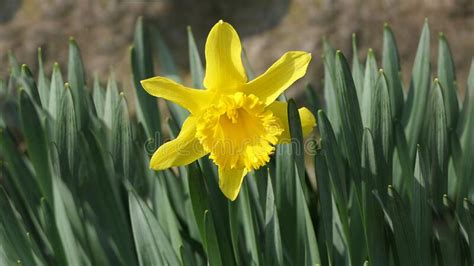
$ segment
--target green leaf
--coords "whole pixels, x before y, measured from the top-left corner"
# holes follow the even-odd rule
[[[420,140],[422,127],[425,120],[425,114],[426,106],[430,84],[430,35],[428,21],[426,21],[423,28],[418,45],[416,56],[412,72],[412,76],[406,103],[406,107],[403,112],[403,118],[408,145],[410,158],[414,158],[416,147]]]
[[[86,203],[94,210],[94,214],[97,218],[97,228],[111,238],[103,245],[113,251],[109,253],[109,258],[113,261],[119,261],[123,264],[129,265],[135,263],[132,232],[129,223],[129,218],[120,196],[120,183],[114,172],[113,162],[108,150],[101,144],[101,140],[95,133],[88,129],[81,134],[80,143],[81,150],[84,155],[85,164],[89,166],[87,171],[88,175],[81,187]]]
[[[349,244],[351,245],[351,256],[352,264],[357,265],[361,264],[367,256],[367,245],[361,244],[357,240],[364,240],[364,215],[362,207],[362,193],[363,191],[362,186],[363,184],[361,179],[360,189],[357,189],[354,181],[351,185],[351,188],[349,200],[349,205],[350,213],[349,211],[350,227],[350,240]],[[357,191],[360,190],[360,192]]]
[[[158,30],[155,29],[154,33],[154,39],[156,44],[156,48],[158,57],[158,61],[160,65],[160,75],[171,79],[179,83],[182,83],[178,72],[172,55],[167,45]],[[181,125],[190,113],[187,110],[177,104],[170,101],[166,101],[166,103],[171,112],[172,118]]]
[[[62,93],[64,93],[64,84],[60,68],[57,62],[53,66],[53,68],[50,89],[49,91],[48,110],[53,119],[57,119],[58,114],[60,109],[60,102],[62,98]]]
[[[449,197],[455,200],[457,206],[461,206],[462,202],[461,203],[462,199],[468,195],[468,186],[466,180],[463,179],[463,166],[464,154],[461,145],[460,139],[458,135],[457,131],[454,130],[449,132],[449,146],[451,157],[449,158],[448,169],[448,193]]]
[[[0,96],[2,99],[6,99],[8,95],[8,91],[7,87],[5,83],[1,78],[0,81]]]
[[[447,121],[444,105],[444,95],[438,80],[436,79],[432,90],[427,108],[427,117],[425,117],[424,130],[422,145],[425,149],[426,154],[424,156],[429,163],[432,170],[429,181],[430,193],[435,205],[436,206],[440,207],[443,194],[447,193],[448,185],[448,181],[447,177],[449,152],[448,140]]]
[[[36,216],[36,208],[40,205],[41,192],[37,182],[31,170],[22,156],[17,149],[17,143],[15,143],[13,136],[9,129],[0,128],[0,146],[1,148],[0,153],[6,165],[5,167],[9,170],[13,178],[11,179],[16,187],[23,201],[32,217]]]
[[[222,265],[222,261],[221,257],[220,248],[217,238],[213,220],[212,215],[207,209],[204,213],[204,221],[205,225],[206,241],[207,245],[206,249],[209,253],[208,254],[209,265],[215,266]]]
[[[446,112],[447,122],[448,129],[455,129],[457,125],[459,114],[459,107],[456,84],[456,80],[454,64],[452,54],[449,45],[445,36],[442,32],[439,35],[438,63],[438,78],[442,88],[444,89],[443,94],[445,98],[445,108]]]
[[[474,113],[470,110],[474,110],[474,57],[472,60],[468,77],[467,86],[465,93],[464,101],[462,106],[462,110],[459,123],[457,129],[459,135],[463,137],[463,142],[465,141],[466,131],[470,130],[470,128],[474,128],[466,125],[472,123],[471,120],[474,115],[471,114]]]
[[[334,132],[330,122],[325,114],[323,110],[319,110],[317,114],[318,114],[318,128],[320,133],[321,139],[321,146],[325,153],[327,160],[331,162],[328,166],[329,172],[331,177],[331,181],[335,189],[334,194],[333,194],[339,206],[345,206],[347,203],[347,186],[345,180],[344,165],[343,160],[337,140]]]
[[[318,110],[322,108],[322,106],[317,92],[316,92],[311,84],[307,84],[305,88],[305,95],[306,95],[311,113],[316,114],[318,113]]]
[[[4,265],[15,265],[19,264],[24,265],[47,265],[40,253],[37,245],[29,232],[27,232],[25,227],[17,213],[2,186],[0,193],[0,206],[2,210],[0,214],[0,241],[2,244],[0,247],[0,263]]]
[[[151,210],[137,195],[133,190],[128,190],[129,200],[130,215],[135,243],[138,259],[140,265],[151,265],[155,264],[172,265],[180,265],[180,259],[173,249],[169,240],[166,236],[164,230],[154,216],[153,212]]]
[[[290,251],[291,261],[297,265],[312,265],[320,263],[319,254],[313,226],[309,214],[307,207],[305,195],[306,183],[304,161],[304,146],[300,119],[295,102],[290,99],[288,106],[289,127],[292,140],[291,147],[291,156],[286,158],[287,163],[296,165],[289,169],[294,169],[293,172],[289,172],[291,179],[286,181],[288,197],[283,211],[294,218],[285,221],[288,222],[287,227],[292,224],[294,228],[285,231],[282,235],[289,234],[293,235],[288,238],[289,244],[293,243]]]
[[[353,55],[352,62],[352,75],[354,79],[354,83],[357,91],[357,94],[359,101],[360,106],[362,103],[361,101],[363,97],[364,85],[364,73],[363,66],[360,61],[359,59],[356,34],[354,32],[352,35],[352,51]]]
[[[73,230],[73,226],[67,214],[67,207],[64,201],[64,196],[70,193],[68,189],[64,183],[57,177],[52,177],[54,205],[55,221],[59,234],[64,250],[66,257],[67,263],[70,265],[75,265],[90,264],[86,255],[83,253],[84,251],[75,235]]]
[[[276,168],[275,176],[274,186],[275,195],[279,195],[275,198],[278,212],[280,219],[282,242],[283,249],[287,252],[290,257],[290,262],[296,262],[292,260],[296,259],[296,226],[295,222],[296,216],[296,200],[294,180],[295,180],[295,165],[290,156],[291,152],[291,144],[281,144],[276,147]]]
[[[87,213],[91,213],[92,211],[89,206],[86,206],[86,216],[90,216],[84,221],[84,229],[87,235],[87,239],[90,251],[91,253],[90,258],[93,265],[110,265],[109,258],[103,246],[103,241],[101,241],[99,233],[95,225],[88,220],[93,220],[93,218],[90,218],[91,214],[88,215]]]
[[[77,131],[77,126],[75,113],[73,100],[71,90],[68,84],[65,85],[65,90],[62,94],[60,101],[58,116],[55,125],[55,139],[61,160],[59,162],[61,169],[61,176],[64,178],[68,177],[72,178],[76,176],[79,161],[77,152],[78,148]]]
[[[105,92],[101,86],[97,75],[94,75],[94,77],[93,94],[92,94],[94,106],[96,111],[97,117],[101,118],[104,117],[105,101]]]
[[[110,129],[112,129],[112,126],[113,118],[116,106],[117,106],[120,99],[118,91],[118,87],[114,72],[111,72],[111,73],[108,80],[105,98],[105,102],[103,116],[102,118],[106,126]]]
[[[78,128],[83,129],[86,125],[88,117],[88,106],[86,86],[85,76],[83,62],[79,48],[74,38],[70,38],[69,41],[68,68],[68,82],[71,87],[72,96],[73,96],[76,119]]]
[[[352,170],[351,174],[358,188],[360,182],[360,171],[356,169],[360,169],[360,156],[363,128],[361,116],[354,83],[350,72],[348,64],[343,54],[339,50],[336,54],[336,86],[337,104],[340,109],[339,116],[342,125],[345,125],[341,129],[342,141],[341,146],[348,160],[349,166]]]
[[[434,229],[437,242],[436,244],[439,245],[439,250],[438,254],[437,254],[439,258],[438,263],[446,265],[452,264],[453,265],[463,265],[463,258],[461,254],[460,239],[460,235],[459,220],[456,213],[454,211],[455,206],[453,202],[448,198],[447,194],[443,194],[443,206],[442,210],[441,217],[437,217],[440,222],[435,224]]]
[[[209,208],[209,204],[207,195],[207,191],[205,183],[204,176],[201,171],[196,161],[187,166],[188,179],[189,189],[193,211],[194,217],[197,224],[204,247],[207,247],[206,240],[205,229],[204,212]]]
[[[36,84],[33,75],[28,67],[24,64],[21,66],[20,83],[23,89],[28,93],[35,104],[40,104],[40,98]]]
[[[12,76],[16,78],[19,78],[20,76],[20,70],[21,72],[20,66],[14,53],[10,50],[8,52],[9,70]]]
[[[375,181],[376,186],[379,191],[383,191],[392,180],[392,174],[393,140],[394,139],[393,130],[391,108],[390,104],[391,102],[384,73],[381,69],[378,75],[374,88],[370,114],[371,118],[369,120],[375,148],[376,156],[376,162],[378,170],[380,176]]]
[[[471,261],[473,257],[474,259],[474,245],[470,244],[474,241],[474,205],[466,198],[464,198],[463,205],[463,209],[465,214],[466,220],[466,229],[469,242],[469,254],[471,258]]]
[[[192,81],[193,88],[196,88],[203,89],[204,71],[201,58],[200,59],[199,51],[195,42],[195,40],[192,31],[191,26],[188,26],[187,29],[188,44],[189,58],[190,70]]]
[[[197,265],[196,258],[193,256],[192,251],[190,248],[183,246],[181,246],[180,249],[181,260],[182,260],[184,266],[193,266]]]
[[[265,263],[268,265],[282,265],[283,261],[283,254],[278,216],[276,208],[274,195],[270,177],[267,177],[267,193],[266,197],[265,220],[265,227],[264,231],[265,237]]]
[[[384,23],[383,41],[382,66],[386,75],[387,83],[390,96],[391,104],[391,111],[393,119],[397,121],[401,119],[404,103],[404,99],[400,62],[398,49],[395,37],[389,25]]]
[[[178,72],[175,61],[168,46],[158,30],[158,29],[154,28],[153,35],[154,39],[154,43],[156,43],[156,53],[158,57],[158,61],[160,65],[160,75],[171,79],[177,82],[182,82]]]
[[[363,137],[362,148],[362,198],[363,220],[363,224],[368,255],[371,265],[388,265],[388,251],[385,246],[384,229],[384,218],[383,213],[374,196],[372,191],[384,191],[377,187],[377,184],[381,182],[380,178],[386,177],[382,174],[381,175],[382,170],[377,163],[376,145],[369,129],[365,129]]]
[[[51,205],[53,203],[52,184],[48,149],[47,138],[43,127],[41,123],[40,118],[32,101],[28,95],[24,90],[20,90],[20,114],[24,136],[26,141],[28,154],[35,170],[36,176],[42,192],[42,194],[48,201]]]
[[[234,202],[228,202],[229,217],[232,241],[235,255],[240,258],[237,259],[238,264],[252,265],[256,265],[260,263],[259,252],[260,249],[258,245],[256,227],[250,203],[247,183],[249,181],[247,177],[242,186],[239,196]]]
[[[341,122],[339,116],[339,109],[337,101],[336,90],[335,65],[335,59],[336,51],[326,39],[323,39],[324,55],[323,53],[324,69],[324,90],[325,108],[328,117],[332,124],[333,124],[335,133],[339,136],[342,127]]]
[[[400,265],[421,265],[420,254],[416,246],[415,235],[414,229],[409,218],[406,207],[403,203],[399,195],[392,186],[388,186],[388,201],[387,206],[384,205],[378,193],[374,193],[378,200],[380,205],[383,209],[387,223],[393,235],[396,251],[394,255],[399,261]]]
[[[113,115],[112,126],[112,136],[111,143],[112,153],[116,169],[116,173],[120,173],[122,177],[127,179],[133,177],[134,173],[132,155],[132,135],[130,122],[130,118],[128,110],[126,98],[122,92],[119,99],[117,104],[114,109]]]
[[[176,254],[180,254],[180,248],[183,244],[183,240],[180,234],[179,222],[174,212],[168,195],[166,192],[166,188],[164,185],[163,179],[154,178],[152,185],[154,188],[152,195],[153,204],[155,215],[158,221],[164,230],[164,232],[168,238]]]
[[[7,88],[7,95],[12,98],[17,99],[18,94],[18,86],[19,80],[18,82],[19,76],[18,78],[14,76],[12,75],[14,74],[10,74],[8,77]]]
[[[307,206],[302,203],[305,203],[302,189],[299,192],[299,197],[301,204],[303,208],[304,221],[306,229],[306,234],[303,235],[305,242],[304,241],[305,253],[305,265],[316,265],[321,264],[320,253],[319,255],[318,244],[313,223],[311,219],[310,213]]]
[[[403,127],[400,122],[395,122],[393,125],[394,134],[395,138],[395,147],[393,157],[393,186],[405,196],[410,188],[412,187],[412,177],[413,165],[409,157],[409,150],[408,145]]]
[[[466,93],[465,100],[463,106],[463,123],[459,125],[459,129],[461,136],[461,145],[463,152],[463,182],[468,188],[469,196],[468,196],[471,201],[474,200],[474,166],[471,159],[474,158],[474,138],[471,137],[474,135],[474,60],[472,60],[468,81],[468,87]]]
[[[424,157],[420,146],[418,146],[415,166],[413,187],[412,192],[413,193],[412,198],[411,214],[412,220],[414,226],[416,246],[419,251],[420,258],[423,265],[431,265],[431,257],[432,259],[430,244],[431,246],[432,230],[432,225],[431,208],[429,204],[429,198],[428,183],[430,175],[429,171],[429,167]]]
[[[363,91],[361,99],[359,99],[361,110],[361,114],[364,127],[370,127],[371,123],[372,113],[372,105],[374,101],[377,79],[378,75],[377,70],[377,65],[375,56],[373,50],[369,48],[367,56],[365,71],[363,86]]]
[[[315,158],[315,162],[316,176],[319,194],[320,209],[320,213],[324,214],[321,218],[321,222],[324,234],[323,238],[325,242],[327,252],[328,262],[329,265],[333,265],[333,255],[334,251],[333,244],[333,210],[332,208],[333,202],[331,190],[331,184],[330,175],[328,171],[327,161],[326,157],[323,152],[317,151]],[[321,235],[320,238],[321,241]]]
[[[292,141],[291,140],[292,147],[292,151],[293,157],[301,184],[305,184],[305,174],[304,151],[303,135],[302,131],[301,122],[299,115],[298,109],[294,100],[290,99],[288,102],[288,117],[290,133]]]
[[[37,81],[39,94],[41,102],[42,105],[44,109],[47,109],[49,105],[48,103],[49,101],[49,97],[50,83],[45,74],[44,69],[43,62],[42,49],[38,47],[38,77]]]
[[[235,265],[237,254],[233,253],[231,236],[230,235],[231,230],[230,228],[229,213],[227,200],[221,191],[218,184],[217,167],[212,163],[208,157],[202,157],[199,162],[203,173],[205,173],[204,179],[208,188],[209,202],[210,207],[209,211],[212,216],[208,216],[210,220],[212,218],[214,230],[218,241],[221,258],[223,265]],[[206,241],[209,247],[209,236]]]
[[[61,183],[63,178],[70,184],[72,184],[73,190],[69,189],[65,183],[63,184],[64,188],[60,190],[62,204],[64,204],[64,210],[66,214],[71,225],[72,230],[77,240],[80,245],[85,245],[87,241],[85,236],[83,220],[79,213],[78,206],[76,202],[78,195],[74,188],[75,184],[70,179],[66,179],[63,177],[70,177],[66,175],[63,175],[60,171],[60,154],[57,146],[51,143],[50,148],[51,164],[52,174],[53,178],[61,179]]]
[[[53,253],[50,242],[55,243],[55,237],[57,233],[55,228],[51,222],[45,223],[43,218],[53,218],[52,214],[48,213],[47,217],[42,216],[42,209],[49,208],[44,198],[41,197],[42,192],[32,171],[26,159],[21,155],[17,149],[17,145],[14,140],[12,133],[6,129],[0,128],[0,144],[1,150],[0,154],[5,161],[5,168],[11,175],[5,180],[7,184],[11,182],[18,192],[21,203],[17,199],[16,203],[26,207],[25,215],[28,214],[27,220],[31,219],[32,227],[38,235],[38,241],[44,244],[44,247],[47,252]],[[60,245],[54,245],[56,258],[61,258],[62,248]],[[10,184],[9,187],[9,191],[13,190]]]
[[[347,204],[347,185],[345,179],[346,178],[345,167],[335,135],[330,123],[324,112],[321,109],[318,113],[318,126],[321,138],[320,144],[326,158],[327,165],[328,168],[331,187],[331,193],[333,197],[332,211],[333,227],[333,231],[334,231],[332,240],[336,251],[339,251],[341,256],[345,255],[349,257],[349,261],[352,261],[352,255],[350,243],[349,214]],[[337,253],[334,253],[334,264],[341,260],[336,257]]]
[[[142,17],[140,17],[137,22],[135,29],[133,46],[130,51],[131,55],[131,61],[133,77],[136,93],[138,120],[144,125],[147,138],[153,138],[157,133],[161,135],[160,115],[156,99],[147,93],[142,87],[140,81],[147,78],[153,77],[153,72],[152,49],[151,50],[149,35]]]

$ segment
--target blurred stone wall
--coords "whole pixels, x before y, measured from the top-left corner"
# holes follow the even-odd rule
[[[468,70],[474,54],[474,0],[243,0],[237,1],[225,0],[78,0],[0,0],[0,73],[3,78],[8,73],[7,52],[10,48],[15,52],[20,62],[36,68],[36,53],[38,46],[42,47],[46,58],[47,70],[56,60],[64,67],[67,59],[67,39],[73,35],[81,47],[89,78],[93,72],[99,73],[105,80],[110,68],[114,68],[126,91],[130,92],[130,72],[128,48],[132,40],[134,24],[138,16],[143,16],[158,27],[171,49],[184,76],[188,76],[186,26],[191,25],[199,47],[203,49],[206,36],[212,25],[220,19],[231,22],[240,34],[252,65],[258,74],[262,72],[287,50],[305,50],[313,53],[313,63],[305,80],[315,82],[318,90],[322,75],[321,52],[321,40],[324,35],[349,58],[351,57],[351,33],[357,33],[362,61],[368,48],[372,47],[379,56],[381,52],[383,23],[389,21],[396,35],[400,51],[404,79],[408,82],[420,31],[425,17],[429,18],[432,35],[432,67],[436,70],[437,33],[441,31],[446,34],[452,48],[458,73],[458,82],[462,91],[465,86]]]

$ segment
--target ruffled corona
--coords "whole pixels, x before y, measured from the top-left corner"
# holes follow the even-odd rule
[[[278,142],[278,138],[283,131],[277,117],[269,110],[265,110],[265,105],[254,95],[246,95],[239,92],[231,95],[223,95],[220,99],[217,104],[211,105],[204,113],[197,123],[197,127],[196,136],[206,151],[210,153],[210,158],[214,161],[216,165],[225,169],[234,169],[245,168],[249,171],[256,169],[266,164],[270,160],[270,156],[274,150],[274,145]]]

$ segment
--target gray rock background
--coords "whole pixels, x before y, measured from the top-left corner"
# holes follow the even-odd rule
[[[261,73],[287,50],[305,50],[313,53],[313,60],[305,80],[315,83],[316,89],[321,90],[320,81],[322,77],[321,40],[324,35],[349,58],[351,57],[351,33],[358,33],[360,56],[363,61],[368,47],[373,48],[378,56],[381,52],[383,22],[389,22],[397,37],[402,62],[403,78],[408,82],[420,31],[425,17],[429,18],[432,35],[432,67],[436,70],[437,33],[441,31],[446,34],[453,51],[461,94],[463,93],[470,64],[474,54],[474,0],[243,0],[147,0],[0,0],[0,76],[5,77],[8,73],[7,52],[10,48],[15,52],[20,62],[36,69],[36,51],[40,45],[43,49],[48,70],[56,60],[64,67],[67,61],[67,39],[73,35],[81,47],[89,79],[95,71],[105,80],[110,69],[114,68],[127,94],[132,94],[128,48],[131,42],[136,18],[141,15],[157,26],[168,43],[184,77],[188,78],[186,26],[191,25],[199,47],[203,51],[205,39],[210,28],[220,19],[228,20],[239,32],[250,61],[257,73]],[[293,90],[289,93],[297,97],[299,90]]]

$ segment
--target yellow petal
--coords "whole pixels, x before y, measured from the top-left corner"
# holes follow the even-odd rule
[[[275,101],[278,97],[282,93],[297,80],[305,75],[309,63],[311,59],[311,55],[308,53],[300,51],[286,52],[282,57],[269,68],[266,72],[250,82],[244,85],[243,90],[244,94],[253,94],[260,98],[261,101],[268,105]]]
[[[158,149],[153,155],[150,161],[150,168],[156,170],[161,170],[175,166],[181,166],[189,164],[198,159],[206,154],[202,146],[195,137],[196,127],[196,118],[190,115],[184,122],[180,133],[177,138],[162,145]]]
[[[275,116],[279,118],[282,124],[281,126],[284,130],[282,134],[280,135],[279,139],[279,143],[290,143],[291,139],[289,128],[288,116],[287,109],[288,103],[275,101],[266,108],[272,111]],[[313,114],[307,108],[303,107],[298,109],[299,114],[301,122],[303,134],[303,137],[307,137],[311,133],[313,129],[316,124],[316,120]]]
[[[237,87],[239,87],[247,81],[247,79],[241,58],[241,45],[239,37],[234,28],[229,24],[221,20],[212,28],[208,36],[205,48],[206,66],[206,71],[204,81],[204,86],[209,89],[224,90],[231,90]]]
[[[151,95],[165,99],[176,103],[188,110],[193,114],[199,113],[207,105],[203,103],[208,103],[212,97],[212,94],[208,91],[189,88],[177,83],[170,79],[162,77],[154,77],[144,80],[142,80],[141,83],[144,89]]]
[[[244,169],[223,169],[221,166],[219,169],[219,185],[221,190],[226,197],[232,201],[236,199],[240,191],[241,185],[244,177],[248,172]]]

